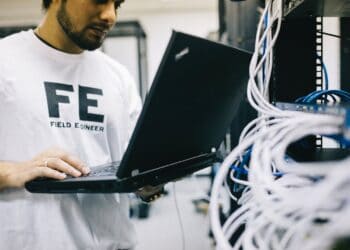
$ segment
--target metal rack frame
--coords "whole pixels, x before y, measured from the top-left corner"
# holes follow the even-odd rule
[[[340,23],[340,34],[342,38],[341,41],[341,63],[340,67],[341,81],[341,89],[350,92],[350,75],[349,71],[350,65],[350,18],[341,18]]]
[[[144,101],[148,91],[148,74],[147,51],[147,37],[145,32],[141,24],[137,21],[119,21],[109,33],[107,37],[135,37],[137,42],[138,66],[138,75],[139,73],[138,79],[140,94],[143,101]],[[103,44],[102,49],[103,51]]]

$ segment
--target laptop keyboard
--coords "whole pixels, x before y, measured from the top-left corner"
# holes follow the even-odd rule
[[[87,175],[90,176],[95,176],[93,177],[100,176],[106,176],[115,175],[118,168],[120,162],[114,162],[112,163],[107,165],[107,164],[93,168],[89,174]]]

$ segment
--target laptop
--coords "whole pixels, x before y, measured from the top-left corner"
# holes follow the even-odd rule
[[[147,185],[155,186],[184,177],[194,172],[210,166],[218,160],[217,150],[224,138],[232,120],[237,118],[237,109],[245,92],[248,76],[248,71],[251,54],[238,49],[180,32],[174,30],[161,62],[126,150],[121,161],[94,168],[91,175],[75,178],[67,178],[63,180],[39,179],[26,183],[25,187],[28,191],[38,193],[124,193],[133,192]],[[106,168],[114,170],[108,173],[97,174],[95,173]]]

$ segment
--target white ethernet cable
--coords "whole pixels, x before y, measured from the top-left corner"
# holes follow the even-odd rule
[[[231,153],[225,160],[217,174],[212,190],[211,203],[211,219],[213,232],[217,241],[219,249],[232,249],[228,241],[232,235],[242,223],[238,223],[234,220],[240,219],[246,226],[245,232],[242,236],[247,241],[246,235],[249,235],[251,228],[258,229],[257,223],[258,215],[262,218],[262,227],[267,223],[275,223],[276,228],[291,227],[296,223],[285,216],[291,214],[296,208],[292,206],[288,208],[290,202],[287,195],[292,197],[293,193],[289,195],[291,185],[297,187],[311,185],[307,175],[307,171],[303,172],[301,177],[297,175],[299,171],[294,171],[298,168],[298,163],[288,163],[292,166],[285,167],[289,164],[284,162],[283,170],[279,169],[281,159],[284,161],[285,152],[282,150],[284,145],[288,145],[293,141],[306,135],[313,134],[320,134],[337,133],[341,130],[341,126],[343,119],[336,117],[331,117],[323,115],[307,114],[301,114],[297,116],[286,118],[283,122],[277,123],[243,140]],[[219,217],[218,191],[225,180],[230,168],[231,164],[236,160],[253,144],[248,180],[245,184],[249,189],[240,200],[247,199],[242,203],[242,207],[235,212],[226,222],[222,229],[219,221]],[[285,175],[280,178],[275,178],[271,169],[272,162],[274,162],[279,171],[284,171]],[[318,174],[324,173],[323,166],[318,166]],[[237,216],[242,210],[245,211],[243,220],[241,216]],[[255,249],[250,248],[245,245],[244,249]],[[245,244],[253,242],[252,239]],[[280,202],[285,201],[287,205]],[[249,222],[252,223],[250,229]]]
[[[271,1],[267,2],[258,27],[255,51],[252,58],[249,70],[250,76],[247,89],[248,100],[259,113],[259,117],[248,124],[241,134],[238,146],[228,155],[218,172],[213,183],[210,205],[211,227],[219,249],[225,250],[242,248],[246,250],[283,249],[328,249],[334,240],[350,232],[350,223],[346,223],[350,214],[350,200],[348,196],[350,189],[349,160],[329,162],[308,163],[286,162],[285,157],[286,149],[291,143],[308,135],[340,134],[343,118],[335,116],[286,111],[279,110],[268,102],[268,84],[270,80],[272,68],[273,49],[281,27],[283,0]],[[234,182],[247,186],[238,202],[241,206],[221,225],[219,218],[219,198],[221,188],[229,176]],[[248,173],[248,180],[243,181],[234,177],[235,170],[231,169],[233,163],[242,161],[242,157],[248,149],[252,149],[249,166],[244,166]],[[229,240],[243,224],[245,228],[232,247]],[[275,173],[284,173],[278,178]]]
[[[281,130],[283,140],[274,148],[266,145],[266,140],[276,137],[276,134],[272,133],[266,139],[261,141],[264,145],[256,143],[258,148],[253,150],[249,175],[250,190],[253,198],[249,201],[255,204],[258,209],[252,210],[254,216],[248,218],[246,222],[247,233],[249,236],[249,231],[253,230],[252,237],[256,234],[261,237],[262,230],[259,232],[256,224],[259,219],[265,222],[265,226],[274,226],[284,233],[280,232],[281,238],[278,246],[267,248],[268,249],[306,249],[303,247],[292,247],[289,241],[290,237],[299,238],[299,244],[303,245],[304,241],[300,240],[307,235],[302,233],[302,228],[306,228],[304,221],[312,225],[311,221],[319,216],[319,210],[329,211],[337,202],[331,197],[342,182],[348,179],[347,174],[342,177],[339,173],[344,174],[344,169],[348,167],[342,162],[337,162],[318,164],[313,166],[319,170],[316,176],[312,171],[294,171],[296,167],[303,169],[304,166],[295,166],[295,163],[284,166],[285,174],[282,178],[274,179],[269,171],[271,162],[279,160],[283,157],[284,153],[278,149],[280,144],[287,144],[306,135],[324,133],[332,133],[339,132],[341,121],[334,118],[331,125],[332,119],[322,121],[318,119],[314,119],[314,121],[305,121],[307,126],[301,126],[302,130],[291,127],[286,134],[286,129]],[[272,157],[270,158],[262,159],[265,152]],[[317,181],[311,181],[312,177],[323,178]],[[278,234],[278,230],[274,229],[274,234]],[[298,225],[304,226],[295,230]],[[270,242],[266,236],[264,240]],[[276,164],[278,168],[281,164]]]
[[[267,93],[268,86],[264,90],[267,80],[265,83],[261,75],[261,69],[264,65],[267,73],[271,74],[272,65],[273,47],[276,41],[282,20],[282,0],[279,0],[278,9],[273,12],[277,14],[272,15],[272,1],[268,1],[259,23],[256,38],[255,51],[252,57],[249,70],[250,78],[248,83],[247,92],[248,99],[252,106],[261,113],[269,115],[275,115],[281,112],[270,104],[266,99],[265,101],[264,93]],[[219,247],[223,249],[231,249],[231,247],[223,231],[222,231],[219,219],[219,191],[223,181],[226,177],[233,162],[239,159],[243,154],[254,142],[258,137],[263,135],[263,133],[252,133],[248,134],[248,129],[247,129],[241,138],[239,145],[235,148],[225,160],[217,174],[213,184],[210,207],[212,227],[213,233]],[[263,123],[268,117],[263,117],[248,125],[248,128],[255,126],[255,130],[259,130],[259,124]],[[278,23],[276,32],[273,32],[273,27],[276,21]],[[266,26],[262,35],[261,33],[263,25]],[[270,75],[266,75],[266,80],[270,79]],[[264,54],[261,56],[261,50]],[[264,21],[268,19],[268,23]],[[249,136],[245,136],[246,132]]]
[[[256,37],[255,50],[251,60],[249,70],[250,78],[248,83],[247,92],[248,99],[251,105],[258,111],[262,113],[271,114],[280,113],[280,110],[276,108],[268,102],[267,98],[268,88],[268,84],[270,80],[272,68],[273,49],[280,31],[282,20],[283,0],[278,0],[277,9],[272,12],[272,1],[270,0],[267,3],[259,23]],[[261,76],[263,65],[265,66],[265,71],[266,75],[264,80]],[[264,23],[266,27],[262,33]],[[266,23],[265,20],[269,20]],[[264,54],[261,54],[262,50]]]

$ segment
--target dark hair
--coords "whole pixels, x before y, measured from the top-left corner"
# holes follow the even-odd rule
[[[49,7],[52,1],[53,0],[43,0],[43,1],[42,5],[43,9],[47,10]]]

